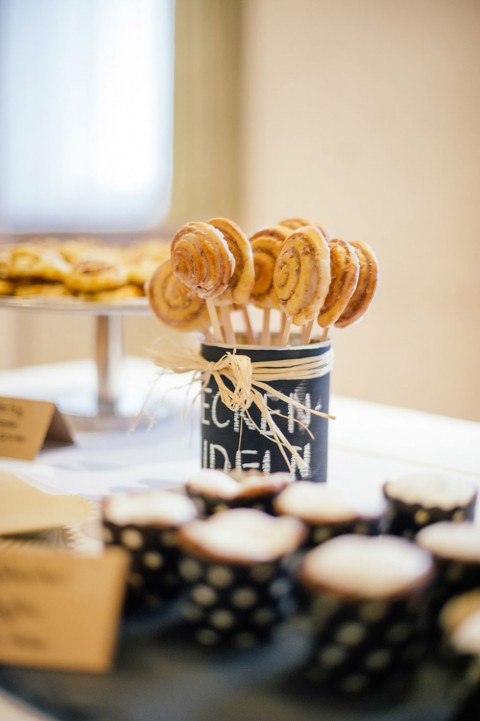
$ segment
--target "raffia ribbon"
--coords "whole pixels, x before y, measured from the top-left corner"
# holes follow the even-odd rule
[[[227,352],[217,361],[207,361],[196,349],[188,348],[173,349],[168,347],[156,348],[154,352],[154,362],[165,371],[176,373],[194,373],[192,382],[201,381],[203,391],[213,377],[218,385],[221,401],[232,411],[243,410],[260,433],[266,436],[250,416],[249,409],[252,404],[256,406],[265,419],[273,437],[289,468],[291,466],[286,450],[293,456],[301,467],[306,467],[305,462],[275,422],[273,415],[282,415],[277,411],[273,412],[265,402],[264,395],[266,393],[302,410],[324,418],[335,419],[332,415],[309,408],[297,400],[285,395],[275,388],[269,383],[280,380],[307,380],[321,377],[328,374],[332,368],[333,354],[332,348],[318,356],[295,359],[260,361],[252,362],[250,358],[240,352]],[[313,439],[313,434],[299,420],[295,419],[309,434]]]

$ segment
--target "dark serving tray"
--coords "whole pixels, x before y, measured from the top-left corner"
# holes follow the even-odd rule
[[[244,651],[204,649],[192,641],[180,618],[178,607],[172,606],[159,612],[130,618],[123,623],[114,670],[106,675],[82,674],[2,666],[0,670],[0,686],[61,721],[449,721],[456,705],[463,672],[450,664],[426,660],[420,668],[412,669],[411,677],[367,696],[334,696],[304,680],[301,671],[309,652],[309,640],[301,620],[293,620],[278,632],[275,638],[256,648]]]

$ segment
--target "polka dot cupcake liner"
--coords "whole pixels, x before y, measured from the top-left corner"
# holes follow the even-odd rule
[[[127,581],[125,608],[131,610],[159,605],[177,596],[183,588],[183,584],[178,568],[181,555],[176,542],[177,528],[156,528],[152,526],[129,525],[119,526],[104,519],[103,528],[103,535],[106,545],[114,545],[123,547],[129,553],[131,561]]]
[[[390,498],[386,495],[388,504],[384,532],[395,535],[413,539],[422,528],[441,521],[449,521],[462,522],[468,520],[473,520],[475,511],[475,498],[465,506],[458,506],[448,509],[433,507],[427,508],[419,504],[409,504],[397,499]]]
[[[246,565],[217,562],[189,555],[180,561],[180,573],[188,588],[186,599],[182,609],[183,617],[190,627],[196,641],[205,646],[225,645],[240,648],[248,648],[268,637],[272,632],[293,610],[292,581],[286,560],[250,564]]]
[[[421,620],[424,602],[420,595],[405,599],[349,601],[325,597],[316,597],[312,602],[310,613],[313,626],[313,648],[305,669],[305,675],[312,682],[326,684],[331,688],[341,693],[357,693],[366,691],[391,678],[402,674],[421,658],[424,652],[424,641]]]
[[[250,508],[262,511],[271,515],[274,515],[273,504],[276,495],[270,494],[265,494],[248,497],[244,497],[232,499],[226,499],[218,497],[214,497],[199,493],[187,488],[187,493],[195,505],[200,516],[207,517],[215,513],[231,509],[240,508]]]
[[[308,548],[312,548],[321,544],[335,537],[346,534],[355,534],[373,536],[379,535],[382,531],[382,518],[376,517],[374,518],[359,518],[350,521],[313,524],[308,524],[308,533],[305,545]]]

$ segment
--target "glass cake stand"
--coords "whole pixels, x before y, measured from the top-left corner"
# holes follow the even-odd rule
[[[56,401],[61,412],[69,417],[74,429],[82,431],[114,430],[131,427],[141,409],[143,400],[131,392],[120,392],[120,383],[124,358],[123,351],[123,319],[127,316],[146,316],[150,313],[146,297],[104,303],[65,297],[0,297],[0,308],[9,308],[13,310],[49,313],[65,313],[89,315],[95,319],[95,351],[96,387],[90,392],[86,393],[75,390],[62,395]],[[156,412],[156,416],[166,415],[166,410],[161,408]]]

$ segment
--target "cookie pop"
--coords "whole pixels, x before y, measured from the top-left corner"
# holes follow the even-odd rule
[[[288,228],[280,226],[273,226],[258,231],[250,238],[253,253],[255,274],[255,281],[251,295],[251,301],[257,307],[262,308],[264,312],[261,339],[262,345],[268,345],[270,341],[270,309],[280,309],[278,297],[273,284],[273,274],[276,261],[282,247],[291,232]]]
[[[227,218],[211,218],[207,223],[221,232],[235,261],[235,267],[227,288],[221,295],[216,297],[215,304],[219,306],[222,320],[227,337],[228,342],[235,343],[235,338],[230,318],[229,307],[232,303],[239,306],[242,312],[246,326],[248,339],[253,344],[254,338],[246,305],[249,299],[254,283],[255,277],[252,248],[248,238],[238,225]]]
[[[171,260],[167,259],[157,268],[147,285],[147,296],[150,307],[154,314],[165,324],[182,332],[195,330],[206,331],[210,324],[208,311],[204,300],[193,293],[174,276]]]
[[[361,319],[368,309],[373,299],[378,284],[379,272],[378,262],[375,254],[373,250],[367,243],[360,241],[350,241],[350,244],[354,249],[359,260],[359,275],[357,284],[355,290],[348,303],[345,309],[335,323],[335,327],[343,328]]]
[[[302,326],[311,321],[315,318],[323,304],[327,295],[331,279],[329,246],[319,229],[313,226],[306,226],[292,233],[284,244],[278,256],[275,266],[273,280],[275,290],[278,297],[280,306],[287,316],[287,322],[281,335],[280,344],[286,343],[291,323]]]
[[[341,315],[352,297],[358,282],[360,262],[354,248],[346,241],[336,239],[329,242],[330,258],[331,280],[327,296],[318,316],[318,324],[325,329],[324,333],[325,337],[330,327]]]
[[[171,261],[174,275],[195,294],[206,300],[207,307],[217,340],[224,341],[213,299],[221,295],[227,288],[235,268],[235,260],[221,232],[208,223],[200,222],[190,222],[181,227],[174,236],[171,245]]]

